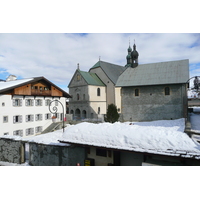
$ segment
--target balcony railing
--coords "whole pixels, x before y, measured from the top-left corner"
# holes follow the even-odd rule
[[[31,91],[31,95],[44,96],[51,96],[51,90],[42,90],[36,89],[32,89]]]

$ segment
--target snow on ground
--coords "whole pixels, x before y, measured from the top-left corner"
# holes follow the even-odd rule
[[[68,127],[63,134],[63,139],[60,139],[63,141],[75,143],[85,144],[104,147],[111,148],[139,151],[142,152],[151,150],[158,151],[166,151],[170,150],[177,151],[188,151],[193,152],[200,153],[200,146],[190,138],[187,134],[183,132],[185,127],[185,119],[179,119],[177,120],[164,120],[148,122],[137,122],[130,125],[130,122],[124,123],[117,122],[113,124],[109,123],[105,123],[95,124],[85,122],[72,126]]]

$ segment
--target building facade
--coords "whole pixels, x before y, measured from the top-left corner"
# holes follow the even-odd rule
[[[39,77],[26,79],[16,80],[18,79],[10,77],[5,81],[0,81],[0,120],[1,127],[0,132],[0,136],[7,135],[17,135],[23,137],[40,134],[49,126],[52,124],[52,118],[53,114],[50,112],[49,107],[51,101],[51,107],[56,106],[58,110],[56,116],[58,121],[63,121],[65,117],[66,109],[66,98],[70,98],[70,95],[43,77]],[[58,101],[60,101],[64,106],[64,115],[62,107]]]
[[[69,88],[69,94],[73,97],[69,101],[69,113],[73,115],[75,119],[79,120],[88,118],[91,119],[96,118],[94,119],[102,118],[102,115],[106,114],[107,109],[108,105],[112,103],[116,105],[118,109],[118,112],[121,112],[121,87],[116,88],[115,85],[120,74],[124,71],[125,67],[120,66],[109,63],[103,61],[99,61],[91,68],[90,68],[89,72],[82,71],[78,68],[75,72],[68,86]]]

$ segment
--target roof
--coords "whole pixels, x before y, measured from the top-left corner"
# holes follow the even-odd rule
[[[99,78],[95,73],[87,72],[82,71],[78,70],[82,76],[88,84],[89,85],[106,86],[105,85]]]
[[[184,131],[185,127],[185,118],[173,120],[162,120],[147,122],[136,122],[132,123],[128,122],[123,123],[117,122],[112,124],[110,123],[105,123],[95,124],[84,122],[78,124],[74,126],[69,126],[65,131],[59,141],[65,143],[93,146],[97,147],[130,151],[135,152],[158,154],[162,155],[177,156],[188,158],[200,159],[200,144],[195,141],[188,136]]]
[[[34,78],[29,78],[17,80],[10,81],[4,82],[0,82],[0,94],[3,93],[4,93],[17,87],[20,87],[27,84],[33,83],[37,81],[43,80],[49,84],[50,84],[59,90],[63,92],[63,96],[69,98],[71,98],[71,96],[66,92],[60,88],[56,85],[54,84],[44,77],[32,77]]]
[[[128,67],[120,76],[116,84],[116,86],[122,87],[131,86],[140,86],[153,85],[172,84],[176,84],[185,83],[188,81],[189,77],[189,61],[190,60],[186,59],[184,60],[172,61],[155,63],[138,65],[138,66],[134,68]]]
[[[106,62],[102,61],[98,61],[89,71],[95,68],[99,68],[98,67],[102,68],[102,69],[104,72],[113,83],[116,84],[117,80],[120,75],[126,68],[122,66]]]

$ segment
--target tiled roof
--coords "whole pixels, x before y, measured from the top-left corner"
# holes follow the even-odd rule
[[[102,69],[111,81],[112,81],[115,85],[119,76],[126,68],[122,66],[113,64],[111,63],[106,62],[102,61],[98,61],[89,71],[90,71],[95,68],[99,67],[103,68]]]

